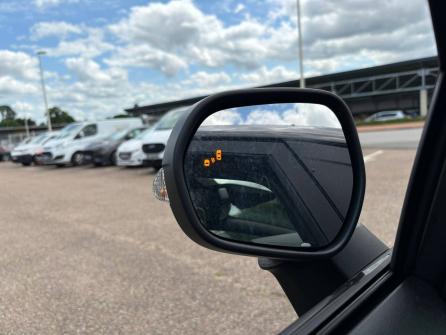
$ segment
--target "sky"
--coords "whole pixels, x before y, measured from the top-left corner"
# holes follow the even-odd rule
[[[44,108],[40,84],[37,51],[45,50],[47,54],[42,58],[49,105],[62,107],[79,120],[97,120],[122,113],[125,108],[175,100],[237,88],[249,87],[299,78],[295,0],[177,0],[165,1],[131,0],[0,0],[0,105],[10,105],[22,116],[28,116],[39,122],[44,121]],[[305,76],[311,76],[436,55],[436,49],[427,5],[424,0],[301,0]]]
[[[306,126],[320,128],[341,128],[341,124],[333,112],[326,106],[318,104],[306,103],[282,103],[280,104],[268,104],[252,106],[246,106],[218,111],[205,119],[202,124],[204,126],[248,125],[274,125],[289,126],[291,125],[299,127]]]

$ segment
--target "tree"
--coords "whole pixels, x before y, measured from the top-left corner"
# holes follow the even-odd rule
[[[16,116],[16,112],[9,106],[7,105],[3,105],[1,106],[0,107],[0,112],[2,119],[2,121],[7,120],[14,120]]]
[[[70,123],[75,122],[75,119],[67,112],[56,106],[53,107],[49,109],[49,111],[52,125],[53,124],[66,124]]]
[[[24,127],[25,125],[25,119],[19,118],[15,118],[17,119],[4,119],[1,121],[0,122],[0,127]],[[36,125],[35,121],[31,119],[28,119],[27,122],[28,122],[28,126],[32,126]]]
[[[17,114],[16,113],[11,107],[7,105],[2,105],[4,106],[0,106],[0,114],[1,116],[0,127],[21,127],[25,126],[25,119],[23,118],[16,118]],[[35,121],[31,120],[33,119],[28,119],[28,125],[31,126],[36,125]]]

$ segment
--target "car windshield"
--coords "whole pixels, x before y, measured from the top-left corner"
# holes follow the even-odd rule
[[[151,133],[153,129],[152,128],[148,128],[142,131],[136,136],[135,135],[135,139],[140,139],[144,138],[147,134]]]
[[[39,135],[33,138],[32,139],[29,143],[30,144],[38,144],[42,142],[46,139],[48,135],[46,134],[42,134],[40,135]]]
[[[81,129],[82,125],[83,124],[70,124],[62,129],[56,139],[64,139],[74,135],[76,133]]]
[[[178,109],[169,112],[161,118],[157,124],[155,126],[155,130],[169,130],[173,128],[178,120],[182,113],[184,113],[184,109]]]
[[[130,131],[126,129],[127,130],[124,130],[114,133],[107,137],[108,140],[119,140],[125,137]]]

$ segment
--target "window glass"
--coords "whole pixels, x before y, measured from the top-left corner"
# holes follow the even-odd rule
[[[127,130],[124,130],[117,132],[110,135],[109,138],[109,139],[114,140],[119,140],[123,138],[128,134],[129,134],[129,131]]]
[[[95,124],[92,124],[85,126],[81,131],[78,136],[81,138],[86,137],[93,136],[97,134],[97,125]]]
[[[155,125],[155,129],[158,130],[169,130],[173,128],[181,115],[184,111],[184,109],[179,109],[169,112],[161,118],[159,122]]]
[[[47,136],[47,134],[43,134],[39,135],[33,138],[29,143],[32,144],[38,144],[45,140],[45,139]]]

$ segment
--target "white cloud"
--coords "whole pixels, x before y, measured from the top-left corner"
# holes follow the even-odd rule
[[[290,109],[282,113],[282,118],[286,124],[293,124],[297,126],[327,127],[337,128],[341,127],[340,123],[333,111],[327,107],[323,105],[315,104],[297,104],[296,109]]]
[[[163,58],[164,68],[181,70],[179,63],[202,65],[208,67],[217,67],[230,64],[243,68],[256,68],[268,52],[262,40],[267,38],[268,31],[264,25],[252,19],[243,21],[238,24],[226,27],[220,19],[213,15],[208,15],[199,10],[192,1],[186,0],[184,1],[172,1],[165,4],[161,3],[151,3],[146,6],[133,7],[128,17],[115,24],[109,26],[109,30],[124,43],[123,50],[130,50],[132,58],[127,56],[123,51],[113,59],[114,62],[121,61],[137,66],[144,64],[153,65],[152,59],[145,63],[141,62],[147,55],[147,51],[158,52],[157,60]]]
[[[40,9],[44,9],[45,8],[58,6],[64,3],[75,3],[79,1],[80,0],[34,0],[33,2],[36,7]]]
[[[79,26],[71,24],[66,22],[60,21],[54,21],[52,22],[41,22],[36,24],[31,27],[31,39],[36,40],[51,36],[59,37],[64,38],[71,34],[78,34],[82,33],[82,28]]]
[[[20,95],[33,94],[37,92],[36,85],[27,82],[21,81],[9,76],[0,76],[0,96],[6,95],[4,96],[13,95],[15,96]]]
[[[127,81],[127,73],[124,69],[115,67],[111,67],[106,70],[101,69],[100,65],[94,61],[90,59],[82,58],[68,58],[65,63],[68,69],[72,71],[77,77],[81,82],[91,82],[96,85],[112,84],[113,85],[120,81]]]
[[[420,0],[412,0],[409,5],[406,0],[378,1],[367,1],[345,0],[334,2],[329,2],[321,0],[307,0],[302,2],[301,8],[304,49],[306,68],[312,71],[312,66],[319,61],[327,64],[329,60],[336,61],[336,57],[347,58],[353,58],[360,53],[368,56],[362,63],[386,62],[433,55],[436,53],[429,14],[426,1]],[[278,38],[282,38],[282,43],[277,43],[276,56],[282,55],[282,59],[290,59],[297,56],[296,0],[269,0],[275,7],[270,16],[274,22],[286,23],[282,28],[277,30]],[[290,39],[295,40],[292,44]]]
[[[245,121],[244,120],[244,124],[253,125],[282,125],[286,124],[286,123],[281,116],[277,111],[272,111],[264,109],[259,109],[249,113]]]
[[[226,109],[228,110],[223,110],[215,113],[211,115],[204,120],[202,124],[203,126],[218,125],[235,125],[240,124],[243,120],[240,114],[236,111],[231,109]]]
[[[105,41],[104,32],[102,29],[96,28],[89,28],[85,30],[88,36],[81,38],[70,40],[61,40],[56,47],[52,48],[47,48],[48,54],[50,56],[56,57],[71,56],[80,55],[84,57],[96,57],[104,53],[115,49],[115,45]]]
[[[220,85],[229,83],[231,81],[231,77],[226,73],[224,72],[212,73],[208,73],[204,71],[200,71],[195,73],[194,73],[189,77],[189,81],[190,83],[194,83],[199,86],[202,87],[206,87],[213,88],[210,86],[220,86]]]
[[[255,85],[275,83],[290,80],[295,79],[299,76],[296,71],[292,71],[283,66],[277,66],[273,68],[267,68],[266,66],[262,66],[261,68],[253,72],[241,74],[240,78],[245,81],[251,83]]]
[[[228,89],[273,83],[298,78],[298,61],[295,0],[269,0],[271,17],[254,17],[250,2],[229,1],[226,14],[238,12],[235,20],[226,20],[201,9],[198,1],[150,2],[146,5],[119,12],[120,19],[111,24],[97,21],[77,24],[61,21],[56,15],[48,16],[50,21],[37,23],[30,30],[30,37],[37,45],[29,45],[27,50],[45,49],[49,53],[44,65],[52,63],[51,74],[46,73],[50,105],[59,105],[82,117],[101,117],[110,116],[135,103],[146,104],[202,95]],[[306,75],[312,75],[426,56],[435,54],[434,41],[424,1],[383,0],[373,1],[340,0],[335,3],[320,0],[302,1],[305,62]],[[0,92],[6,103],[20,101],[40,107],[41,101],[37,62],[35,56],[22,52],[0,49]],[[82,0],[34,0],[26,6],[45,8]],[[133,81],[131,75],[142,69],[152,69],[145,82]]]
[[[27,102],[21,101],[17,101],[11,106],[14,111],[16,111],[19,117],[29,117],[33,115],[33,112],[35,112],[35,106]],[[41,108],[43,109],[43,103]]]
[[[8,76],[22,80],[34,80],[38,78],[38,68],[37,59],[23,52],[18,52],[7,50],[0,50],[0,77]]]
[[[243,11],[244,9],[245,11],[245,5],[241,3],[240,3],[235,7],[234,12],[235,13],[237,14]]]
[[[173,76],[181,70],[187,69],[188,65],[186,61],[177,55],[153,48],[148,45],[131,45],[117,49],[113,56],[105,60],[106,63],[112,66],[122,66],[150,68],[160,71],[167,76]]]
[[[302,104],[288,104],[266,105],[259,106],[252,111],[250,106],[223,110],[215,113],[208,117],[203,123],[204,126],[215,125],[289,125],[300,126],[321,127],[340,128],[341,126],[335,114],[327,107],[322,105],[301,103]]]

